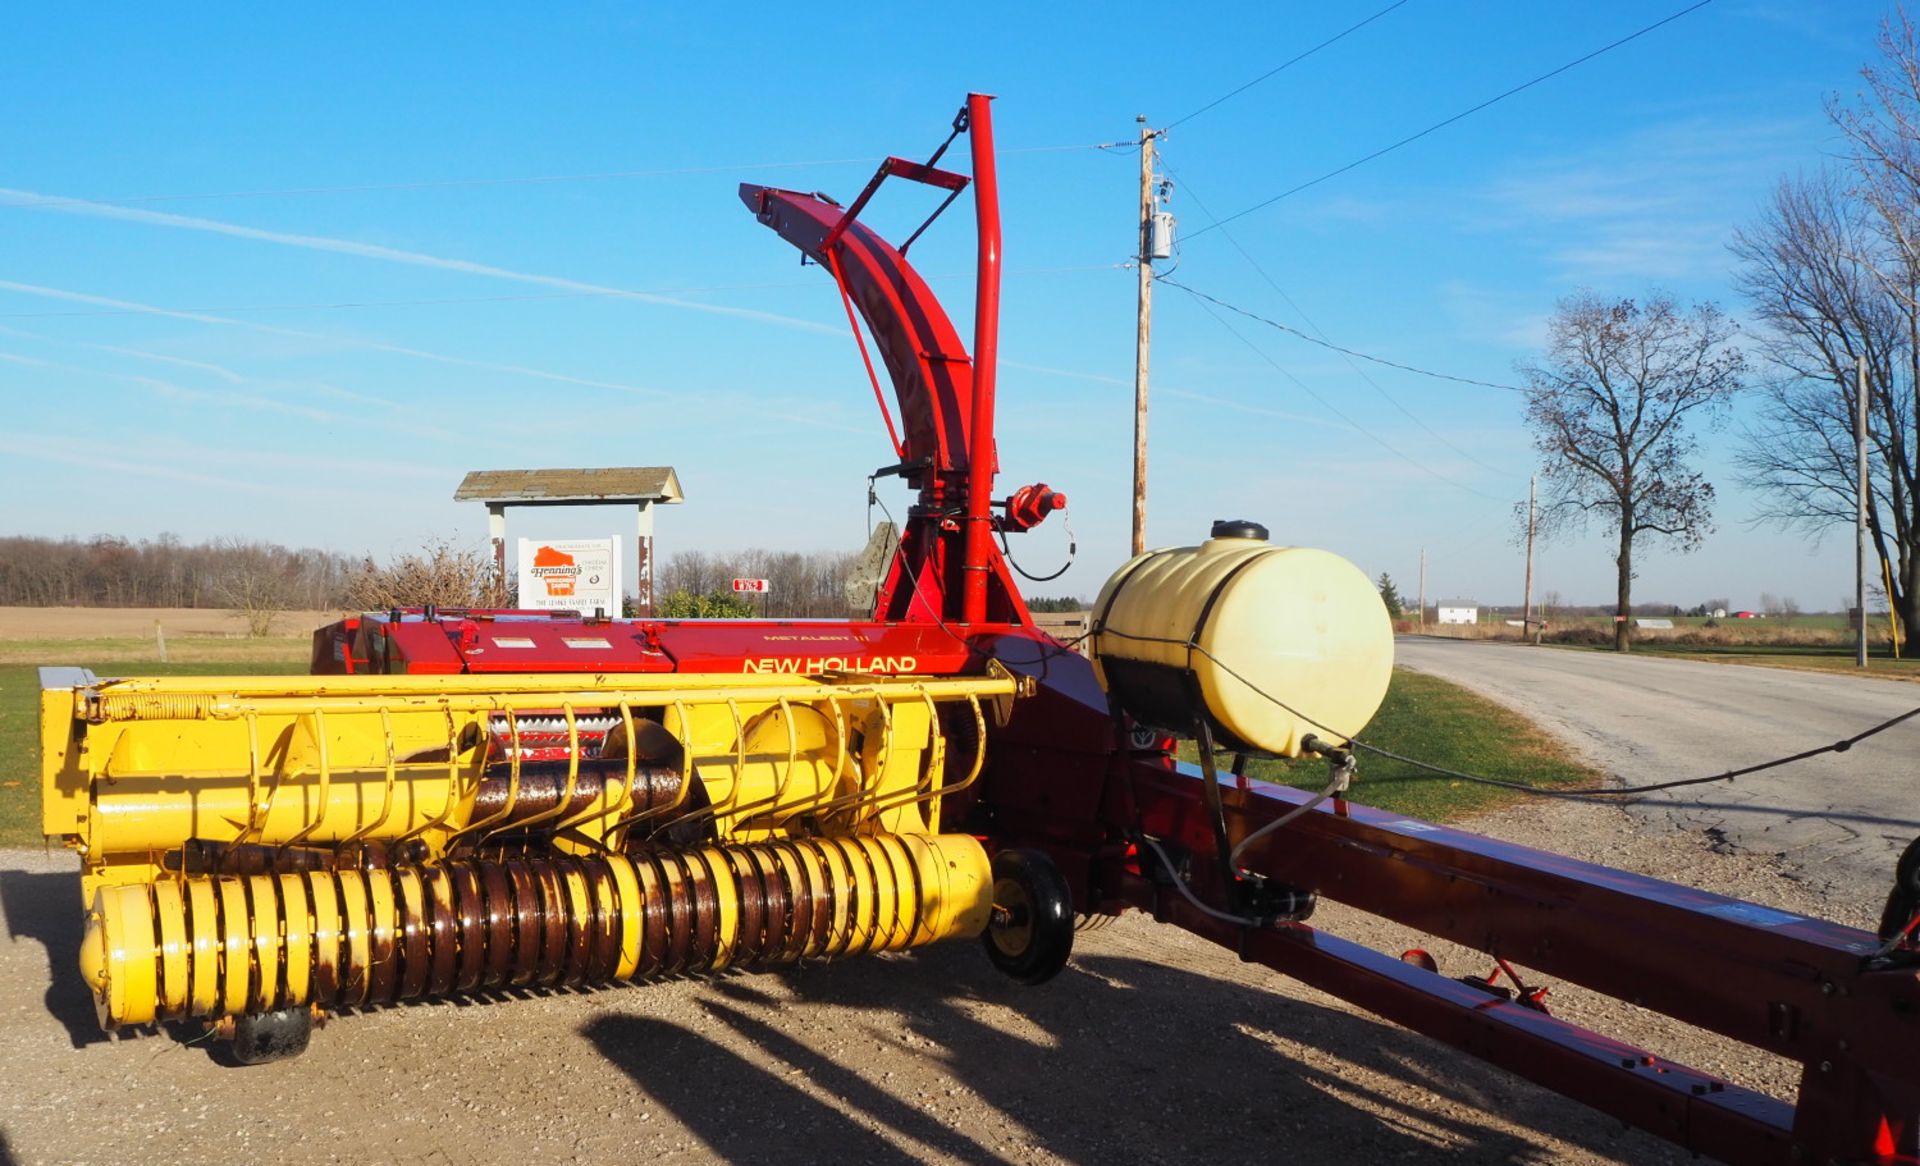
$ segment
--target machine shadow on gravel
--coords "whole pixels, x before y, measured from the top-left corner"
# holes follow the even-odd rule
[[[106,1042],[112,1038],[102,1031],[89,988],[70,972],[79,965],[79,954],[85,918],[73,909],[76,897],[75,878],[71,872],[39,873],[17,870],[0,870],[0,911],[12,936],[39,941],[45,948],[52,976],[44,999],[48,1013],[63,1025],[75,1049]]]
[[[1070,1161],[1251,1160],[1549,1162],[1553,1153],[1475,1116],[1475,1110],[1553,1135],[1602,1157],[1657,1163],[1683,1161],[1683,1153],[1420,1036],[1373,1020],[1145,960],[1108,955],[1081,955],[1051,986],[1028,990],[984,973],[978,953],[957,945],[903,955],[716,980],[703,1007],[726,1033],[708,1035],[662,1020],[621,1015],[592,1021],[582,1031],[596,1049],[728,1162],[913,1161],[907,1139],[946,1159],[996,1162],[1029,1161],[1031,1146]],[[794,1009],[811,1004],[874,1013],[877,1025],[905,1025],[878,1037],[913,1048],[895,1079],[880,1082],[866,1065],[877,1027],[843,1026],[814,1043],[794,1038]],[[1404,1083],[1408,1088],[1379,1092],[1342,1068],[1361,1068]],[[939,1113],[982,1105],[996,1112],[971,1128]],[[1026,1019],[1011,1030],[980,1015],[1005,1008]],[[1287,1042],[1318,1051],[1303,1057],[1279,1046]]]

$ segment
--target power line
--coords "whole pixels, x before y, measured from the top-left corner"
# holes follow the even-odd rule
[[[1504,474],[1508,471],[1490,464],[1462,448],[1428,425],[1356,364],[1352,353],[1340,351],[1347,366],[1385,400],[1427,434],[1456,453],[1495,474]],[[1231,232],[1223,231],[1223,235],[1239,254],[1314,332],[1322,344],[1333,344],[1324,332],[1277,282]],[[1163,162],[1168,174],[1176,180],[1210,222],[1214,221],[1214,215],[1196,191]]]
[[[1393,361],[1350,349],[1313,336],[1301,330],[1244,309],[1176,281],[1169,276],[1160,276],[1157,281],[1174,287],[1192,296],[1319,346],[1348,356],[1404,371],[1441,380],[1523,394],[1529,391],[1523,387],[1479,380],[1443,373]]]
[[[875,157],[840,158],[547,175],[487,177],[299,187],[128,196],[102,200],[120,203],[146,203],[359,193],[607,181],[629,179],[864,164],[873,166],[884,159]],[[0,199],[0,208],[56,207],[90,200],[74,198]],[[1100,149],[1101,143],[1001,149],[1003,155],[1028,154]]]
[[[1239,332],[1203,302],[1200,307],[1233,336],[1324,408],[1338,417],[1349,426],[1399,459],[1442,482],[1486,500],[1504,503],[1508,500],[1481,491],[1428,466],[1398,448],[1373,430],[1354,420]],[[1200,296],[1201,300],[1211,300],[1211,297]],[[1191,290],[1174,283],[1183,290]]]
[[[1408,0],[1395,0],[1395,2],[1287,60],[1277,66],[1165,126],[1162,132],[1172,129],[1208,111],[1328,47],[1405,4]]]
[[[1632,33],[1421,130],[1317,177],[1292,187],[1220,220],[1187,237],[1195,238],[1399,149],[1521,92],[1624,45],[1709,4],[1713,0],[1698,1]]]

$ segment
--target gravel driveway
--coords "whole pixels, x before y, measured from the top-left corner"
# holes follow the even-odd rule
[[[1021,988],[992,972],[973,943],[790,970],[581,993],[527,994],[482,1006],[428,1003],[347,1016],[322,1029],[303,1058],[234,1070],[163,1034],[104,1039],[73,968],[80,921],[73,861],[60,852],[0,851],[0,1163],[386,1163],[452,1166],[492,1163],[904,1162],[1101,1163],[1379,1162],[1681,1163],[1692,1159],[1598,1114],[1135,914],[1081,936],[1070,969],[1042,988]],[[1822,899],[1777,864],[1752,855],[1716,853],[1691,836],[1645,831],[1611,807],[1531,803],[1475,821],[1486,833],[1690,882],[1801,912],[1823,912]],[[1790,1096],[1797,1067],[1565,986],[1551,997],[1558,1014],[1763,1089]],[[1369,917],[1324,906],[1315,923],[1385,950],[1402,951],[1419,937]],[[1422,940],[1450,975],[1487,970],[1481,957]],[[1865,911],[1842,909],[1847,922],[1870,923]]]
[[[1397,642],[1397,662],[1470,688],[1522,713],[1575,749],[1585,759],[1628,785],[1710,775],[1834,742],[1920,705],[1920,685],[1851,676],[1477,641],[1408,637]],[[1896,856],[1920,831],[1920,718],[1889,730],[1842,754],[1830,754],[1735,780],[1652,795],[1639,807],[1655,827],[1671,826],[1702,833],[1713,841],[1783,858],[1847,896],[1866,886],[1883,897]]]

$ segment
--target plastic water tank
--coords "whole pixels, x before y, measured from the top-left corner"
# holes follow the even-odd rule
[[[1177,733],[1194,734],[1204,717],[1221,747],[1298,757],[1301,739],[1310,734],[1338,744],[1357,734],[1378,709],[1391,675],[1393,648],[1391,621],[1373,583],[1350,562],[1325,550],[1270,545],[1266,528],[1250,521],[1215,522],[1211,538],[1199,546],[1150,551],[1126,563],[1105,585],[1094,608],[1090,648],[1101,683],[1130,715],[1148,725]]]

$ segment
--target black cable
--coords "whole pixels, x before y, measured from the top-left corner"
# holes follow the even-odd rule
[[[1057,570],[1050,574],[1042,576],[1031,574],[1019,565],[1013,556],[1004,530],[997,531],[1005,560],[1013,570],[1031,582],[1040,583],[1049,582],[1062,576],[1073,564],[1077,556],[1077,541],[1063,509],[1062,521],[1069,539],[1068,555],[1064,564]]]
[[[1366,361],[1436,379],[1524,394],[1530,391],[1523,387],[1462,377],[1408,365],[1347,348],[1316,337],[1306,332],[1239,307],[1172,279],[1166,275],[1159,275],[1156,280],[1225,309],[1324,348]]]
[[[1541,796],[1575,799],[1627,796],[1725,781],[1830,753],[1846,752],[1856,743],[1920,715],[1920,708],[1915,708],[1834,743],[1716,775],[1676,780],[1603,790],[1585,791],[1549,790],[1452,770],[1409,758],[1357,740],[1352,742],[1354,747],[1381,756],[1469,782],[1511,789]]]
[[[1834,743],[1715,775],[1599,790],[1562,790],[1548,789],[1447,768],[1387,750],[1334,730],[1260,688],[1196,642],[1165,637],[1140,636],[1103,627],[1096,633],[1142,642],[1169,644],[1198,652],[1257,695],[1309,725],[1347,741],[1351,747],[1445,776],[1540,797],[1579,800],[1614,798],[1726,781],[1826,754],[1845,752],[1861,741],[1920,716],[1919,706]]]
[[[1452,116],[1337,168],[1279,193],[1187,236],[1190,240],[1385,155],[1547,80],[1630,42],[1709,4],[1713,0],[1698,0],[1689,6],[1598,49],[1525,82]]]
[[[1236,88],[1167,125],[1159,132],[1163,133],[1210,110],[1245,91],[1258,85],[1270,78],[1326,48],[1403,5],[1407,0],[1396,1],[1329,38],[1296,55],[1256,78]]]
[[[1002,531],[1001,538],[1003,557],[1014,571],[1030,582],[1041,583],[1049,582],[1059,578],[1072,566],[1077,552],[1077,543],[1070,543],[1067,560],[1058,570],[1046,575],[1034,575],[1020,566],[1013,556]]]
[[[901,573],[915,598],[927,607],[933,615],[936,626],[971,656],[978,652],[977,648],[950,627],[943,612],[922,592],[916,574],[903,562]],[[899,557],[899,544],[905,541],[908,531],[892,517],[890,509],[878,495],[875,486],[878,473],[868,477],[868,509],[869,539],[872,531],[871,510],[874,505],[878,505],[896,532],[896,542],[895,557]]]

